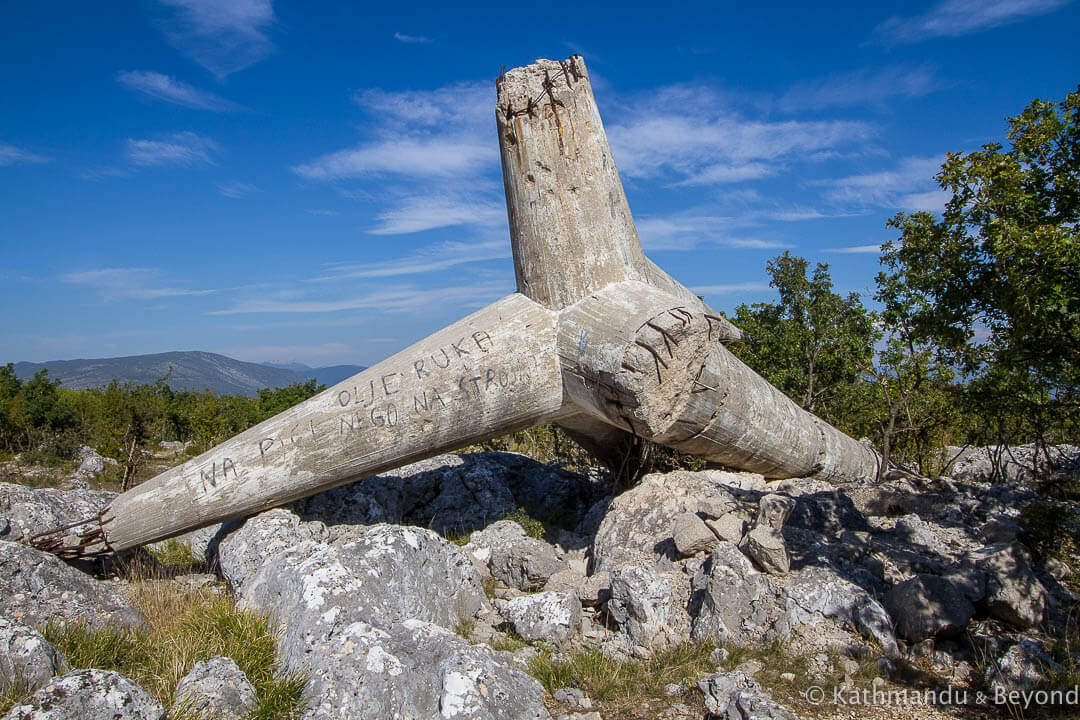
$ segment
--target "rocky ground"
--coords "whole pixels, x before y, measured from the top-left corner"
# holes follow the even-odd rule
[[[307,718],[704,718],[898,718],[1069,715],[1070,695],[1046,709],[1032,691],[1070,688],[1077,675],[1075,556],[1023,544],[1045,528],[1024,527],[1042,517],[1077,528],[1077,507],[1040,501],[1023,471],[987,482],[1002,463],[992,449],[965,450],[950,476],[926,480],[897,473],[885,482],[832,486],[805,478],[765,482],[761,475],[712,470],[651,475],[614,498],[602,478],[571,474],[507,452],[440,456],[248,518],[190,533],[181,540],[215,575],[177,580],[221,585],[242,608],[268,613],[280,627],[276,653],[283,668],[307,677]],[[141,620],[121,584],[20,544],[28,534],[94,515],[113,495],[85,488],[54,490],[2,483],[0,495],[0,685],[22,682],[29,691],[4,718],[162,718],[166,711],[138,685],[114,672],[73,667],[38,631],[47,623],[138,626]],[[231,658],[217,657],[192,667],[174,694],[187,710],[244,718],[254,702],[250,683]],[[1024,512],[1039,500],[1044,514]]]

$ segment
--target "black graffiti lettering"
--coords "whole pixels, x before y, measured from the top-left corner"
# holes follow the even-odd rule
[[[420,396],[414,395],[414,408],[415,412],[420,413],[422,409],[424,412],[429,410],[427,395],[426,391],[422,393],[422,401]]]
[[[437,389],[432,389],[432,395],[430,400],[433,406],[435,401],[439,402],[441,407],[445,409],[446,404],[442,397],[439,393]]]
[[[274,438],[265,438],[259,441],[260,456],[265,460],[265,455],[266,451],[270,449],[273,445],[275,441]]]
[[[420,359],[413,363],[416,374],[418,379],[424,377],[430,373],[424,369],[424,360]]]
[[[493,369],[486,369],[485,388],[485,392],[495,383],[496,373]]]
[[[445,349],[439,349],[442,355],[446,362],[445,366],[436,360],[434,355],[431,356],[434,363],[439,367],[444,369],[450,367],[451,359]]]
[[[238,478],[238,474],[234,463],[231,458],[223,458],[223,479],[227,479],[228,475],[228,471],[231,469],[234,476],[234,480]]]
[[[339,425],[339,434],[345,434],[345,428],[347,425],[349,433],[355,430],[355,428],[353,420],[345,417],[341,417]]]
[[[506,388],[510,381],[508,372],[504,370],[505,371],[499,371],[497,380],[501,388]]]
[[[485,331],[480,331],[473,333],[472,337],[476,344],[478,349],[484,352],[488,352],[488,349],[484,348],[482,342],[485,341],[491,346],[493,346],[493,341],[490,335]]]
[[[468,355],[469,351],[465,350],[458,345],[465,342],[465,338],[461,338],[457,343],[451,343],[451,346],[457,354],[457,358],[463,355]]]
[[[394,427],[397,423],[398,417],[397,408],[393,403],[389,403],[386,408],[386,423],[388,427]]]
[[[386,418],[380,409],[373,407],[369,414],[372,424],[377,427],[383,427],[386,423]]]
[[[383,375],[381,379],[383,388],[386,396],[389,396],[398,392],[399,392],[400,388],[392,390],[389,387],[386,380],[400,374],[395,372]]]
[[[368,403],[374,403],[374,382],[372,379],[369,383],[369,396]]]
[[[338,395],[338,401],[341,406],[344,407],[348,405],[351,398],[350,393],[347,389],[339,392]]]
[[[212,465],[211,473],[208,474],[204,468],[200,470],[202,484],[205,492],[207,490],[206,483],[209,482],[211,486],[215,487],[217,486],[216,477],[216,461]]]
[[[480,394],[479,383],[482,377],[479,376],[476,376],[469,379],[473,384],[478,398]]]

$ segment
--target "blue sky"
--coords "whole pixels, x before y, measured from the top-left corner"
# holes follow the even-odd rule
[[[1059,100],[1080,81],[1080,3],[1063,0],[953,0],[911,3],[575,3],[544,6],[293,2],[282,0],[147,0],[111,3],[5,3],[0,15],[0,306],[0,363],[199,349],[253,361],[370,364],[514,289],[493,113],[495,79],[501,67],[583,54],[647,254],[719,309],[772,298],[764,264],[783,249],[831,265],[838,290],[872,293],[878,244],[892,237],[884,221],[898,210],[938,209],[943,201],[932,179],[946,151],[967,151],[1004,136],[1005,121],[1036,97]]]

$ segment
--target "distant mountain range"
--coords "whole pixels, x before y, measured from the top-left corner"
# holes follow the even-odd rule
[[[213,390],[220,394],[255,395],[259,389],[286,386],[311,379],[330,386],[364,369],[362,366],[346,365],[316,368],[298,364],[283,365],[268,363],[261,364],[241,361],[218,354],[198,351],[184,351],[111,358],[51,361],[42,363],[18,362],[14,366],[17,377],[26,380],[43,368],[47,369],[49,376],[60,379],[63,386],[76,389],[106,386],[114,378],[120,383],[151,384],[168,375],[167,384],[175,390]]]

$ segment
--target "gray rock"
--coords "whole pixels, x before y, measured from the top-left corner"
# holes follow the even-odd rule
[[[337,528],[322,539],[304,523],[295,526],[279,516],[283,522],[264,526],[272,539],[294,540],[259,564],[248,556],[258,552],[258,536],[251,531],[234,549],[232,535],[221,543],[222,568],[235,577],[239,568],[257,568],[252,576],[239,578],[240,605],[271,613],[285,629],[279,641],[279,656],[287,670],[307,674],[311,705],[304,717],[308,720],[328,720],[347,717],[547,718],[541,685],[486,646],[472,646],[450,629],[488,609],[477,571],[460,549],[426,529],[388,525]]]
[[[659,564],[663,571],[674,571],[680,558],[672,538],[672,530],[676,518],[685,513],[697,513],[704,502],[712,502],[734,507],[737,502],[727,486],[735,483],[742,474],[710,470],[701,472],[679,471],[671,473],[646,475],[638,485],[615,497],[611,502],[597,530],[591,549],[590,570],[594,572],[601,570],[613,571],[624,565],[652,566]]]
[[[782,529],[784,524],[796,505],[796,501],[788,496],[774,494],[767,494],[760,499],[758,513],[756,520],[756,527],[769,527],[778,531]]]
[[[869,530],[869,526],[865,517],[845,493],[833,489],[802,494],[796,498],[796,505],[785,524],[831,535],[838,535],[846,530],[859,531]],[[873,487],[870,491],[881,491]],[[883,512],[876,514],[888,514]]]
[[[183,710],[212,717],[216,720],[243,720],[254,706],[256,699],[256,691],[244,673],[231,658],[218,656],[207,661],[197,663],[193,669],[179,681],[175,693],[174,713]]]
[[[1048,673],[1061,670],[1061,665],[1057,663],[1034,641],[1024,640],[1012,646],[1003,656],[988,664],[985,673],[985,680],[993,692],[999,688],[1006,693],[1022,690],[1026,690],[1046,681]]]
[[[986,593],[983,601],[990,615],[1017,628],[1024,629],[1041,623],[1047,606],[1048,592],[1030,566],[1026,551],[1016,544],[997,544],[972,552],[965,560],[984,574],[986,578]]]
[[[746,525],[745,521],[742,517],[735,513],[727,513],[718,518],[705,520],[706,524],[719,539],[736,544],[738,544],[742,541]]]
[[[627,652],[640,657],[648,657],[653,651],[661,650],[684,641],[689,637],[690,619],[685,610],[689,588],[683,586],[680,575],[660,573],[652,569],[635,566],[625,566],[611,574],[611,597],[607,603],[608,613],[619,627]]]
[[[492,548],[488,563],[492,575],[508,586],[527,592],[541,589],[552,576],[569,568],[568,564],[561,560],[550,543],[532,537],[522,537]]]
[[[755,569],[751,563],[733,544],[721,541],[713,551],[705,567],[705,571],[694,579],[694,590],[700,593],[700,606],[693,619],[692,630],[693,637],[700,640],[710,640],[738,646],[749,646],[771,638],[774,626],[781,613],[777,590],[770,579]]]
[[[141,617],[113,584],[98,581],[66,564],[55,556],[17,543],[0,541],[0,614],[28,624],[42,625],[50,621],[87,623],[96,627],[109,624],[131,627],[141,624]]]
[[[946,578],[930,575],[918,575],[893,587],[886,596],[886,606],[896,623],[897,632],[909,642],[918,642],[928,638],[955,636],[964,629],[974,613],[975,608],[961,590],[952,582]]]
[[[797,720],[797,716],[773,701],[770,695],[764,691],[758,683],[742,672],[737,670],[729,673],[719,673],[702,678],[697,685],[704,694],[706,708],[712,716],[726,720]]]
[[[701,518],[694,513],[687,513],[682,514],[675,518],[672,534],[676,549],[682,557],[691,557],[699,553],[709,551],[716,543],[718,539]]]
[[[26,684],[31,688],[37,688],[54,675],[66,671],[66,662],[57,650],[35,629],[0,616],[0,688],[14,686],[21,682]]]
[[[577,688],[559,688],[554,692],[552,696],[555,701],[566,705],[573,709],[582,710],[591,710],[593,704],[590,698],[587,697],[583,691]]]
[[[104,471],[105,463],[105,459],[95,450],[83,444],[78,450],[77,457],[80,461],[80,465],[74,474],[78,478],[91,478]]]
[[[217,560],[221,573],[238,592],[242,590],[244,583],[251,579],[265,563],[273,562],[275,558],[305,543],[323,541],[329,536],[322,523],[302,523],[297,515],[286,509],[274,509],[250,518],[220,542]]]
[[[601,495],[603,487],[599,481],[555,468],[514,453],[486,452],[482,453],[440,455],[298,501],[290,508],[304,520],[320,520],[329,525],[367,525],[381,523],[412,524],[433,529],[440,533],[465,533],[483,528],[523,507],[536,517],[553,518],[566,527],[574,527]]]
[[[1069,445],[1051,446],[1044,452],[1031,444],[1014,446],[994,446],[959,448],[949,446],[946,450],[947,459],[955,457],[947,471],[954,479],[971,482],[1029,482],[1036,477],[1052,478],[1077,477],[1080,473],[1080,447]]]
[[[595,606],[607,601],[610,597],[611,577],[609,572],[601,571],[585,578],[578,586],[578,596],[584,606]]]
[[[1007,516],[997,515],[988,520],[980,526],[979,531],[985,542],[989,544],[1014,542],[1023,530],[1019,523]]]
[[[783,537],[780,531],[766,525],[759,525],[750,531],[745,538],[745,545],[747,553],[762,569],[771,574],[786,574],[790,569],[790,557]]]
[[[150,697],[143,689],[130,680],[114,672],[96,669],[79,670],[54,678],[28,698],[17,704],[4,716],[4,720],[163,720],[165,716],[162,706]]]
[[[16,484],[0,483],[0,516],[8,521],[0,535],[1,539],[16,541],[44,531],[96,517],[115,497],[116,493],[78,489],[73,490],[43,489],[33,489]],[[72,531],[77,533],[82,527],[75,527]]]
[[[564,649],[570,646],[580,633],[582,614],[581,604],[575,592],[560,592],[551,591],[521,596],[505,602],[500,609],[516,633],[529,643],[545,643]]]
[[[915,514],[910,514],[898,519],[895,526],[895,533],[908,543],[922,546],[923,548],[940,551],[944,544],[934,530],[931,525]]]
[[[892,627],[893,623],[889,615],[881,604],[860,587],[840,577],[828,568],[812,567],[802,571],[792,578],[793,583],[785,589],[785,614],[780,624],[791,633],[798,633],[802,627],[817,628],[823,621],[827,620],[846,630],[853,631],[878,645],[888,657],[899,656],[899,650]]]
[[[472,618],[488,606],[479,575],[460,549],[428,529],[395,525],[356,527],[328,542],[300,541],[291,552],[275,556],[260,567],[254,576],[241,582],[238,596],[243,604],[261,608],[271,608],[287,596],[294,605],[305,607],[304,614],[326,608],[324,612],[333,613],[332,607],[344,604],[352,615],[379,627],[387,627],[411,618],[433,623],[453,630],[461,620]],[[231,536],[222,543],[222,562],[232,554]],[[311,629],[302,622],[296,626],[298,633]],[[296,530],[301,539],[304,535],[302,527]]]

